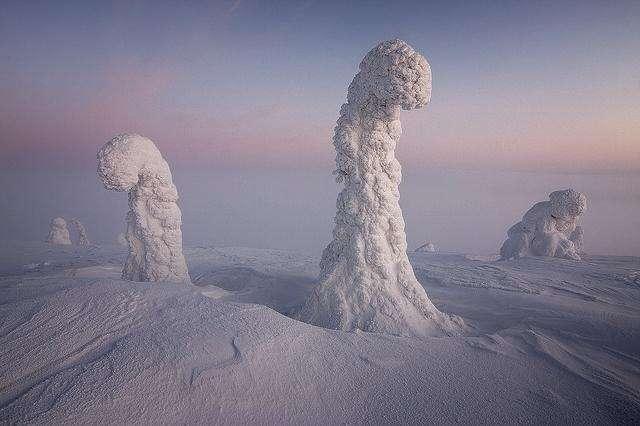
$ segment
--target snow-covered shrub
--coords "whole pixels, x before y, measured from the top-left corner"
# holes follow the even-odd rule
[[[530,256],[544,256],[580,260],[580,254],[583,249],[583,229],[577,225],[577,220],[586,208],[586,195],[572,189],[553,191],[549,196],[550,200],[536,203],[531,209],[526,212],[521,221],[512,226],[507,232],[508,237],[500,249],[501,259],[509,259]]]
[[[62,245],[71,245],[70,235],[67,226],[65,219],[61,217],[56,217],[51,221],[50,226],[50,230],[48,235],[45,241],[48,243]]]

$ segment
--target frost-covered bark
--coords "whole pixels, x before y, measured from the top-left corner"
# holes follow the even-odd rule
[[[45,241],[52,244],[67,245],[71,245],[70,235],[68,230],[66,221],[61,217],[56,217],[51,221],[50,226],[50,230],[48,235]]]
[[[402,40],[392,40],[380,44],[368,53],[362,61],[358,72],[349,87],[346,103],[342,105],[333,140],[336,151],[337,181],[345,185],[338,196],[333,240],[324,250],[320,266],[320,282],[297,316],[302,320],[319,326],[350,331],[355,329],[401,335],[441,335],[457,333],[463,324],[459,318],[451,318],[438,311],[416,279],[406,253],[407,248],[403,217],[399,205],[399,184],[401,180],[401,167],[393,152],[401,134],[400,111],[423,107],[430,100],[431,84],[430,68],[425,58]]]
[[[549,196],[550,200],[535,204],[523,217],[522,221],[515,224],[507,231],[508,237],[500,249],[501,259],[509,259],[530,256],[544,256],[580,260],[580,255],[583,249],[583,229],[577,225],[577,220],[586,208],[586,199],[585,194],[569,189],[552,192]]]
[[[76,230],[78,237],[78,245],[82,245],[85,246],[90,244],[84,225],[76,218],[75,218],[70,221],[70,222],[76,229]]]
[[[428,252],[433,253],[437,251],[437,249],[434,243],[430,242],[426,242],[426,243],[419,247],[415,249],[415,252]]]
[[[98,174],[106,189],[129,192],[129,211],[126,218],[127,227],[126,235],[129,251],[122,273],[123,279],[135,281],[159,281],[190,282],[186,263],[182,251],[181,212],[177,204],[178,194],[168,165],[155,145],[150,139],[134,134],[121,134],[106,143],[98,152]]]

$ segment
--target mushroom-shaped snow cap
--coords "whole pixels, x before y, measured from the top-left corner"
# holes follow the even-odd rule
[[[566,218],[579,216],[586,210],[586,195],[572,189],[553,191],[549,196],[551,204],[551,214],[557,218]]]
[[[153,142],[148,138],[135,134],[121,134],[116,136],[104,145],[98,152],[98,173],[106,189],[121,191],[128,191],[138,184],[139,177],[145,173],[153,173],[170,177],[170,172],[167,164]]]
[[[359,91],[362,97],[372,95],[380,101],[394,105],[398,105],[406,110],[423,107],[429,102],[431,93],[431,71],[427,60],[404,41],[397,39],[380,43],[367,54],[360,64],[360,80],[354,83],[363,85]]]

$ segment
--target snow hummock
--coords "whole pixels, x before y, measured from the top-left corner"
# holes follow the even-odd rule
[[[127,226],[126,232],[129,251],[122,273],[124,279],[135,281],[157,281],[190,282],[187,267],[182,251],[181,212],[177,204],[178,194],[168,165],[151,139],[135,134],[120,134],[105,144],[98,152],[98,174],[106,189],[128,192],[129,200],[129,211],[126,218]]]
[[[345,184],[338,197],[333,240],[324,250],[320,264],[320,282],[299,313],[299,319],[312,324],[347,331],[360,330],[410,336],[458,334],[462,327],[462,320],[444,315],[434,306],[416,279],[406,254],[407,246],[404,229],[405,225],[399,203],[399,186],[401,179],[401,168],[394,152],[401,134],[400,111],[423,107],[429,102],[431,90],[431,74],[429,65],[424,57],[402,40],[391,40],[379,44],[366,55],[360,64],[359,70],[348,88],[347,101],[341,108],[333,139],[336,152],[337,181]]]
[[[554,257],[577,260],[581,260],[580,254],[583,249],[583,229],[577,226],[577,220],[586,208],[586,195],[572,189],[553,191],[549,196],[550,200],[537,203],[525,213],[522,220],[511,227],[507,232],[508,237],[500,249],[500,254],[502,259],[518,258],[532,255]]]
[[[65,219],[61,217],[56,217],[51,221],[50,226],[50,230],[48,235],[45,241],[50,244],[71,245],[70,235],[67,226]]]

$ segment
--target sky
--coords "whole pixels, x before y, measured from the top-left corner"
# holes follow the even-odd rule
[[[401,164],[416,168],[442,167],[467,169],[542,170],[557,172],[639,172],[640,164],[640,2],[540,1],[535,2],[319,1],[284,2],[264,1],[55,1],[4,1],[0,14],[0,167],[22,170],[49,168],[95,168],[95,151],[116,133],[137,132],[153,139],[173,166],[185,168],[234,169],[331,169],[334,156],[331,137],[340,104],[364,54],[381,40],[402,38],[427,57],[433,72],[433,101],[424,109],[403,113],[404,134],[397,148]]]

